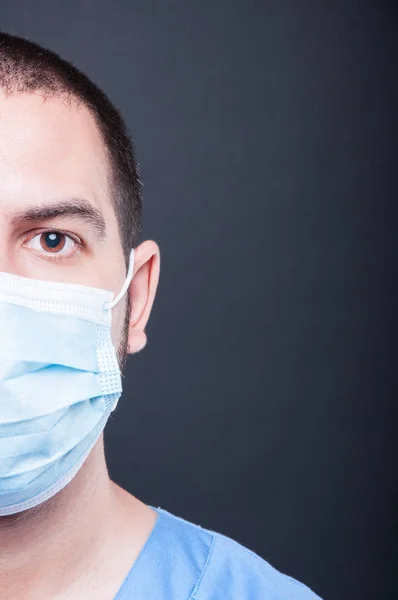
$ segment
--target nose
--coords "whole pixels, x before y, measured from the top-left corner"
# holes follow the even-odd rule
[[[24,262],[22,259],[22,252],[19,251],[17,242],[11,239],[7,232],[7,227],[2,224],[1,217],[0,219],[0,273],[6,273],[23,276],[28,276],[27,273],[26,264],[24,267]]]
[[[5,273],[17,275],[23,275],[22,271],[21,273],[21,268],[13,261],[7,256],[7,253],[3,252],[0,248],[0,273]]]
[[[10,244],[9,240],[10,236],[9,225],[7,216],[7,212],[4,208],[2,205],[0,208],[0,272],[14,272],[18,265],[13,264],[12,258],[10,250]]]
[[[0,272],[4,272],[9,273],[18,274],[18,265],[15,259],[12,254],[9,244],[7,240],[7,235],[4,235],[4,227],[1,226],[1,220],[0,223]]]

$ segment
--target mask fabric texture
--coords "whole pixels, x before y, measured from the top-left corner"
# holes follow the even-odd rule
[[[112,308],[125,293],[132,278],[134,255],[132,250],[128,275],[120,294],[114,299],[113,292],[97,288],[66,283],[55,283],[30,279],[6,273],[0,273],[0,516],[18,513],[38,505],[52,497],[69,483],[79,470],[101,434],[110,414],[115,408],[122,391],[121,378],[116,352],[111,339]]]

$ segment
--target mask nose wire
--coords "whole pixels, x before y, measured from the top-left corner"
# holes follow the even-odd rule
[[[134,264],[134,249],[132,249],[130,253],[129,266],[126,278],[124,283],[120,291],[114,299],[110,302],[104,302],[104,310],[108,310],[113,308],[122,298],[125,294],[128,289],[131,282],[133,276]]]

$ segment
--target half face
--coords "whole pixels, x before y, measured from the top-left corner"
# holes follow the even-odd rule
[[[75,283],[108,289],[118,293],[126,276],[125,264],[114,207],[110,199],[107,159],[102,141],[93,118],[86,108],[74,101],[68,102],[62,97],[45,98],[37,93],[16,94],[6,97],[0,89],[0,270],[35,279]],[[122,343],[126,309],[126,298],[113,309],[112,322],[112,338],[117,349]]]

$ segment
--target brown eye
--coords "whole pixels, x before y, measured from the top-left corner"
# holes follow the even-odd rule
[[[47,232],[40,234],[40,244],[43,250],[48,252],[55,253],[60,252],[64,248],[66,241],[66,235],[61,233],[53,231],[55,232]]]
[[[79,250],[82,246],[81,242],[70,235],[57,230],[40,232],[23,245],[46,257],[54,256],[54,258],[71,258],[76,255]]]

